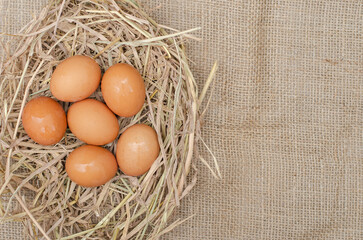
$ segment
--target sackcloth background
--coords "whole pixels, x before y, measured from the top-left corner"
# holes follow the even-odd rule
[[[207,168],[198,162],[199,180],[194,190],[183,202],[175,217],[183,218],[195,214],[193,218],[170,233],[163,239],[229,239],[363,239],[363,32],[363,0],[283,0],[279,1],[233,0],[143,0],[145,6],[159,23],[181,30],[201,26],[202,30],[195,34],[203,41],[189,43],[189,55],[195,63],[191,65],[201,86],[214,62],[218,60],[220,66],[213,88],[213,95],[203,130],[204,139],[214,152],[219,162],[223,176],[222,180],[214,179]],[[16,33],[45,4],[46,0],[0,0],[0,32]],[[25,239],[22,235],[22,225],[18,223],[0,224],[0,239],[12,240]],[[203,156],[211,163],[212,159],[202,150]]]

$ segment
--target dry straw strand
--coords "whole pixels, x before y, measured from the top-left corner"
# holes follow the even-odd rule
[[[199,159],[211,169],[214,176],[220,177],[219,167],[213,155],[214,168],[201,156],[197,156],[197,143],[200,139],[201,105],[213,80],[217,67],[215,63],[200,95],[185,52],[185,44],[188,39],[196,39],[191,33],[201,28],[197,28],[181,31],[159,25],[144,12],[139,3],[132,0],[109,1],[93,0],[53,0],[43,9],[39,16],[24,26],[18,34],[0,33],[11,37],[10,43],[2,44],[3,48],[0,65],[1,91],[1,128],[0,137],[1,151],[0,174],[0,221],[23,221],[27,235],[32,239],[156,239],[188,219],[170,222],[170,217],[182,198],[190,192],[196,181],[195,171],[191,171],[193,159]],[[50,96],[49,83],[51,75],[56,65],[66,58],[76,54],[91,56],[97,61],[103,70],[116,63],[121,62],[132,64],[142,73],[145,81],[147,98],[142,110],[132,118],[119,118],[120,128],[119,135],[135,123],[144,123],[152,126],[158,132],[161,153],[149,171],[139,178],[126,176],[120,172],[108,183],[96,188],[86,188],[78,186],[68,178],[64,168],[65,158],[71,151],[83,144],[68,129],[62,141],[53,146],[42,146],[35,143],[26,135],[21,123],[21,113],[27,101],[41,95]],[[102,101],[102,95],[99,89],[90,97]],[[115,153],[116,141],[103,147]],[[70,103],[61,103],[66,111]]]

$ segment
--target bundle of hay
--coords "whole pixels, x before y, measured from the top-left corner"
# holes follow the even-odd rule
[[[197,180],[192,168],[192,160],[198,158],[195,153],[196,144],[200,137],[200,119],[202,114],[201,105],[216,69],[215,64],[203,89],[199,92],[189,67],[184,47],[185,39],[194,38],[189,33],[198,29],[179,32],[159,25],[145,14],[138,3],[132,0],[113,1],[85,0],[51,1],[41,12],[39,16],[22,28],[19,34],[11,37],[11,42],[4,46],[0,67],[1,132],[0,193],[1,197],[0,212],[3,221],[17,220],[23,221],[27,234],[34,239],[41,237],[48,239],[154,239],[169,231],[184,220],[178,220],[171,223],[168,220],[180,201],[191,189]],[[85,188],[77,185],[70,180],[65,172],[64,163],[66,156],[73,150],[83,144],[68,129],[62,141],[53,146],[43,146],[35,143],[26,134],[21,123],[21,113],[27,101],[38,96],[50,96],[49,81],[54,68],[64,59],[76,54],[91,56],[96,60],[103,70],[116,63],[123,62],[130,64],[138,69],[145,81],[147,97],[142,112],[131,118],[119,118],[120,134],[128,127],[136,123],[149,123],[162,138],[160,155],[149,171],[139,178],[124,175],[121,171],[107,184],[94,188]],[[90,97],[103,101],[100,88]],[[103,147],[115,153],[116,141]],[[62,103],[66,112],[70,103]]]

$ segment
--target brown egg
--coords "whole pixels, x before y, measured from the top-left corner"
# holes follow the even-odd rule
[[[72,104],[68,111],[67,116],[68,124],[70,129],[75,136],[84,142],[89,144],[96,145],[103,145],[111,142],[117,137],[119,130],[118,120],[112,111],[103,103],[93,99],[86,99],[79,102]]]
[[[136,124],[125,131],[118,140],[116,154],[118,164],[122,172],[128,175],[133,176],[139,176],[143,174],[149,170],[153,163],[157,159],[160,149],[157,134],[154,129],[144,124]]]
[[[117,169],[117,165],[116,160],[113,154],[108,150],[98,146],[84,145],[71,152],[66,161],[65,168],[66,166],[66,171],[71,180],[79,185],[86,187],[94,187],[99,186],[104,184],[110,180],[116,175]]]
[[[25,106],[22,116],[22,121],[24,129],[31,139],[40,144],[45,145],[51,145],[56,143],[60,141],[63,137],[65,133],[67,126],[66,116],[64,111],[62,107],[59,103],[52,99],[48,97],[38,97],[29,101]]]
[[[62,101],[69,102],[74,102],[82,100],[90,96],[98,87],[100,82],[101,76],[101,70],[99,66],[96,61],[89,57],[85,56],[76,55],[68,58],[59,64],[56,68],[52,75],[50,83],[50,89],[53,95],[58,99]]]
[[[133,66],[123,63],[119,63],[110,67],[105,73],[102,79],[101,86],[103,97],[108,107],[115,113],[120,116],[125,117],[130,117],[138,113],[142,107],[145,101],[145,89],[144,82],[140,74]]]

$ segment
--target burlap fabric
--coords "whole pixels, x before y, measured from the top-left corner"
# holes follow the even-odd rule
[[[199,180],[191,195],[185,199],[175,217],[182,218],[195,214],[194,218],[167,235],[165,239],[351,239],[363,239],[363,23],[363,2],[355,0],[318,1],[314,0],[269,1],[241,0],[187,0],[159,0],[145,2],[157,22],[182,30],[199,26],[204,27],[197,35],[204,40],[189,45],[189,55],[195,63],[192,67],[201,83],[206,77],[214,61],[218,59],[220,66],[214,87],[212,100],[203,130],[204,139],[217,156],[223,175],[223,180],[214,180],[206,167],[198,162]],[[39,9],[46,0],[0,0],[0,32],[16,32]],[[0,226],[0,239],[22,239],[22,224],[7,223]],[[211,161],[206,152],[202,151],[205,158]]]

